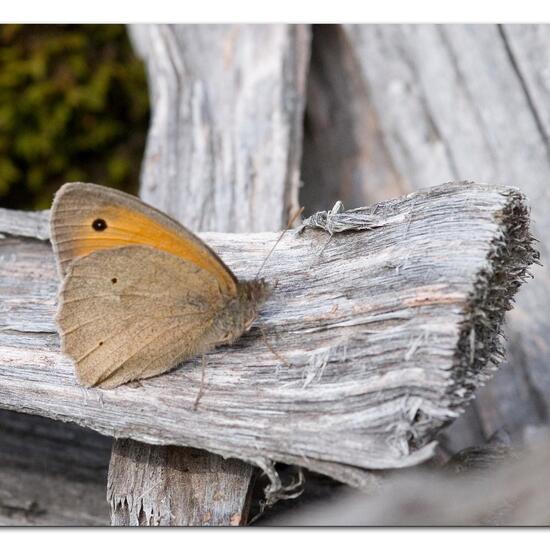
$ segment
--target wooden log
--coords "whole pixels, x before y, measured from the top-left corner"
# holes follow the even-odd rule
[[[476,388],[487,379],[501,355],[499,331],[503,316],[536,255],[532,248],[525,198],[515,189],[458,182],[444,185],[358,211],[328,216],[333,231],[346,226],[351,231],[334,233],[329,242],[327,232],[310,229],[284,237],[263,275],[277,285],[254,328],[235,345],[207,354],[206,385],[198,407],[194,407],[201,385],[201,368],[195,359],[168,374],[108,391],[79,387],[70,362],[59,354],[53,315],[57,282],[49,243],[26,237],[21,239],[4,227],[5,237],[1,242],[0,285],[3,323],[0,333],[0,407],[81,423],[103,433],[153,444],[192,446],[259,465],[272,475],[272,461],[301,465],[361,488],[372,482],[368,469],[402,467],[420,462],[432,455],[434,434],[461,412]],[[253,278],[278,234],[204,234],[205,238],[241,278]]]
[[[203,25],[199,26],[138,25],[129,27],[135,46],[147,64],[153,113],[142,171],[141,196],[194,230],[241,231],[277,230],[286,224],[289,212],[297,207],[302,118],[309,47],[309,32],[306,26]],[[129,441],[115,441],[111,459],[108,496],[112,506],[113,524],[194,525],[198,524],[223,525],[246,523],[250,487],[255,471],[247,462],[229,460],[194,449],[153,447]],[[161,479],[170,480],[169,489]]]
[[[316,187],[320,185],[334,196],[344,197],[347,208],[422,188],[428,182],[470,178],[519,187],[531,200],[535,236],[540,240],[542,265],[549,264],[550,223],[547,214],[547,184],[550,174],[548,139],[550,132],[548,65],[549,25],[347,25],[314,27],[314,50],[308,104],[304,166],[305,194],[320,207]],[[519,444],[531,426],[549,423],[550,387],[547,335],[550,330],[550,288],[547,268],[535,267],[535,282],[522,290],[507,323],[508,357],[505,368],[482,390],[460,432],[450,433],[450,444],[458,449],[465,441],[478,444],[504,426]],[[335,133],[327,132],[334,122]]]
[[[309,27],[302,25],[138,25],[130,27],[135,47],[147,64],[152,108],[152,117],[143,166],[140,196],[145,200],[181,221],[194,230],[243,232],[276,231],[286,226],[289,216],[298,206],[303,113],[309,52]]]
[[[112,525],[181,525],[183,519],[186,525],[242,525],[248,516],[251,486],[250,478],[254,479],[254,470],[250,464],[234,459],[225,459],[218,455],[198,449],[143,444],[129,439],[117,439],[109,470],[108,493],[111,497]],[[121,488],[127,491],[121,495]]]

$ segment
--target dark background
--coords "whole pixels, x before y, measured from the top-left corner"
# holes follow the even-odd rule
[[[91,181],[130,191],[137,191],[149,116],[148,91],[143,63],[132,51],[125,25],[0,25],[0,207],[20,209],[49,209],[54,191],[67,181]]]

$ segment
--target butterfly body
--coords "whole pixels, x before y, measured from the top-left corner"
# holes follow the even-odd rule
[[[51,217],[51,235],[59,272],[62,278],[57,317],[63,351],[75,361],[77,379],[84,385],[111,388],[132,380],[154,376],[173,368],[183,361],[210,350],[219,344],[231,344],[248,329],[258,314],[258,309],[269,293],[269,285],[263,281],[239,281],[216,254],[194,235],[169,217],[129,195],[97,185],[75,183],[64,185],[55,197]]]

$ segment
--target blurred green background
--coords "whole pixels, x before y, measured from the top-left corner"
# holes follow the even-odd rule
[[[0,207],[30,209],[49,208],[54,191],[65,181],[89,181],[136,192],[149,117],[148,91],[143,63],[133,51],[124,25],[0,25]]]

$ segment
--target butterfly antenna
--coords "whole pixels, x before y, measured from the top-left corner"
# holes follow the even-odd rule
[[[255,277],[257,280],[261,272],[265,266],[268,260],[283,237],[286,233],[292,226],[296,219],[304,212],[304,207],[301,207],[291,218],[288,223],[286,228],[282,232],[265,258],[262,263]]]

